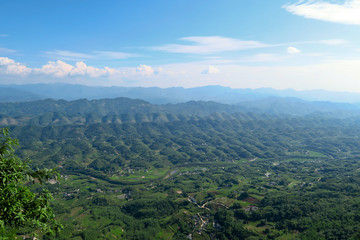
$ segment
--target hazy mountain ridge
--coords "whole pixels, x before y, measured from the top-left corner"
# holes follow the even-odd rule
[[[14,87],[0,86],[0,102],[19,102],[32,101],[37,100],[44,99],[44,96],[39,95],[25,90],[13,88]]]
[[[252,101],[264,99],[271,97],[293,97],[308,101],[323,101],[355,103],[360,103],[360,93],[338,92],[319,90],[296,91],[292,89],[278,90],[269,88],[249,89],[233,89],[228,87],[218,86],[208,86],[185,89],[181,87],[164,88],[152,87],[147,88],[141,87],[106,87],[64,84],[29,84],[27,85],[0,85],[0,102],[19,102],[44,99],[48,98],[69,100],[88,99],[97,99],[123,97],[139,99],[142,99],[154,104],[181,103],[191,101],[212,101],[229,104],[234,104],[246,101]]]

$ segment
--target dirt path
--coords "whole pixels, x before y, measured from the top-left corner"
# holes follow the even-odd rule
[[[179,169],[177,167],[176,169],[172,171],[162,179],[164,180],[170,177],[175,174],[176,174]]]
[[[253,162],[257,160],[259,158],[256,157],[250,160],[249,161],[249,162]]]

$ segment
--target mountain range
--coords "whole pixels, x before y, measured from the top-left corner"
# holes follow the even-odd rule
[[[294,91],[293,89],[279,90],[269,88],[249,89],[233,89],[228,87],[218,86],[207,86],[187,89],[180,87],[164,88],[152,87],[148,88],[138,87],[106,87],[78,85],[64,84],[39,84],[17,85],[0,85],[0,102],[21,102],[35,100],[41,100],[49,98],[59,100],[57,99],[69,100],[67,101],[82,99],[98,99],[123,97],[135,99],[141,99],[156,104],[181,103],[191,101],[211,101],[228,104],[234,104],[265,99],[270,97],[295,98],[307,101],[325,101],[345,103],[360,103],[360,93],[338,92],[333,92],[322,90]]]

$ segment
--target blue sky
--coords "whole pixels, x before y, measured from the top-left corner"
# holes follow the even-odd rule
[[[141,0],[124,1],[112,0],[97,1],[93,0],[1,0],[0,5],[0,84],[55,83],[59,82],[103,86],[122,86],[193,87],[209,85],[221,85],[236,88],[251,88],[270,87],[278,89],[294,88],[298,90],[315,89],[360,92],[360,0],[314,0],[308,1],[286,0],[221,0]]]

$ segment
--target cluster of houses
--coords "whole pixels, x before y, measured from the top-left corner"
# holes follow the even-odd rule
[[[80,192],[80,189],[75,189],[75,190],[67,192],[63,192],[62,194],[64,198],[68,200],[71,199],[72,199],[78,196]]]
[[[200,174],[200,173],[208,171],[208,170],[207,168],[203,168],[201,169],[196,169],[189,171],[180,172],[178,175],[182,176],[183,175],[193,175]]]
[[[199,213],[197,214],[192,216],[192,218],[194,221],[194,229],[196,229],[197,233],[200,234],[205,230],[207,225],[209,224],[211,215],[210,214],[206,214],[202,215]]]

